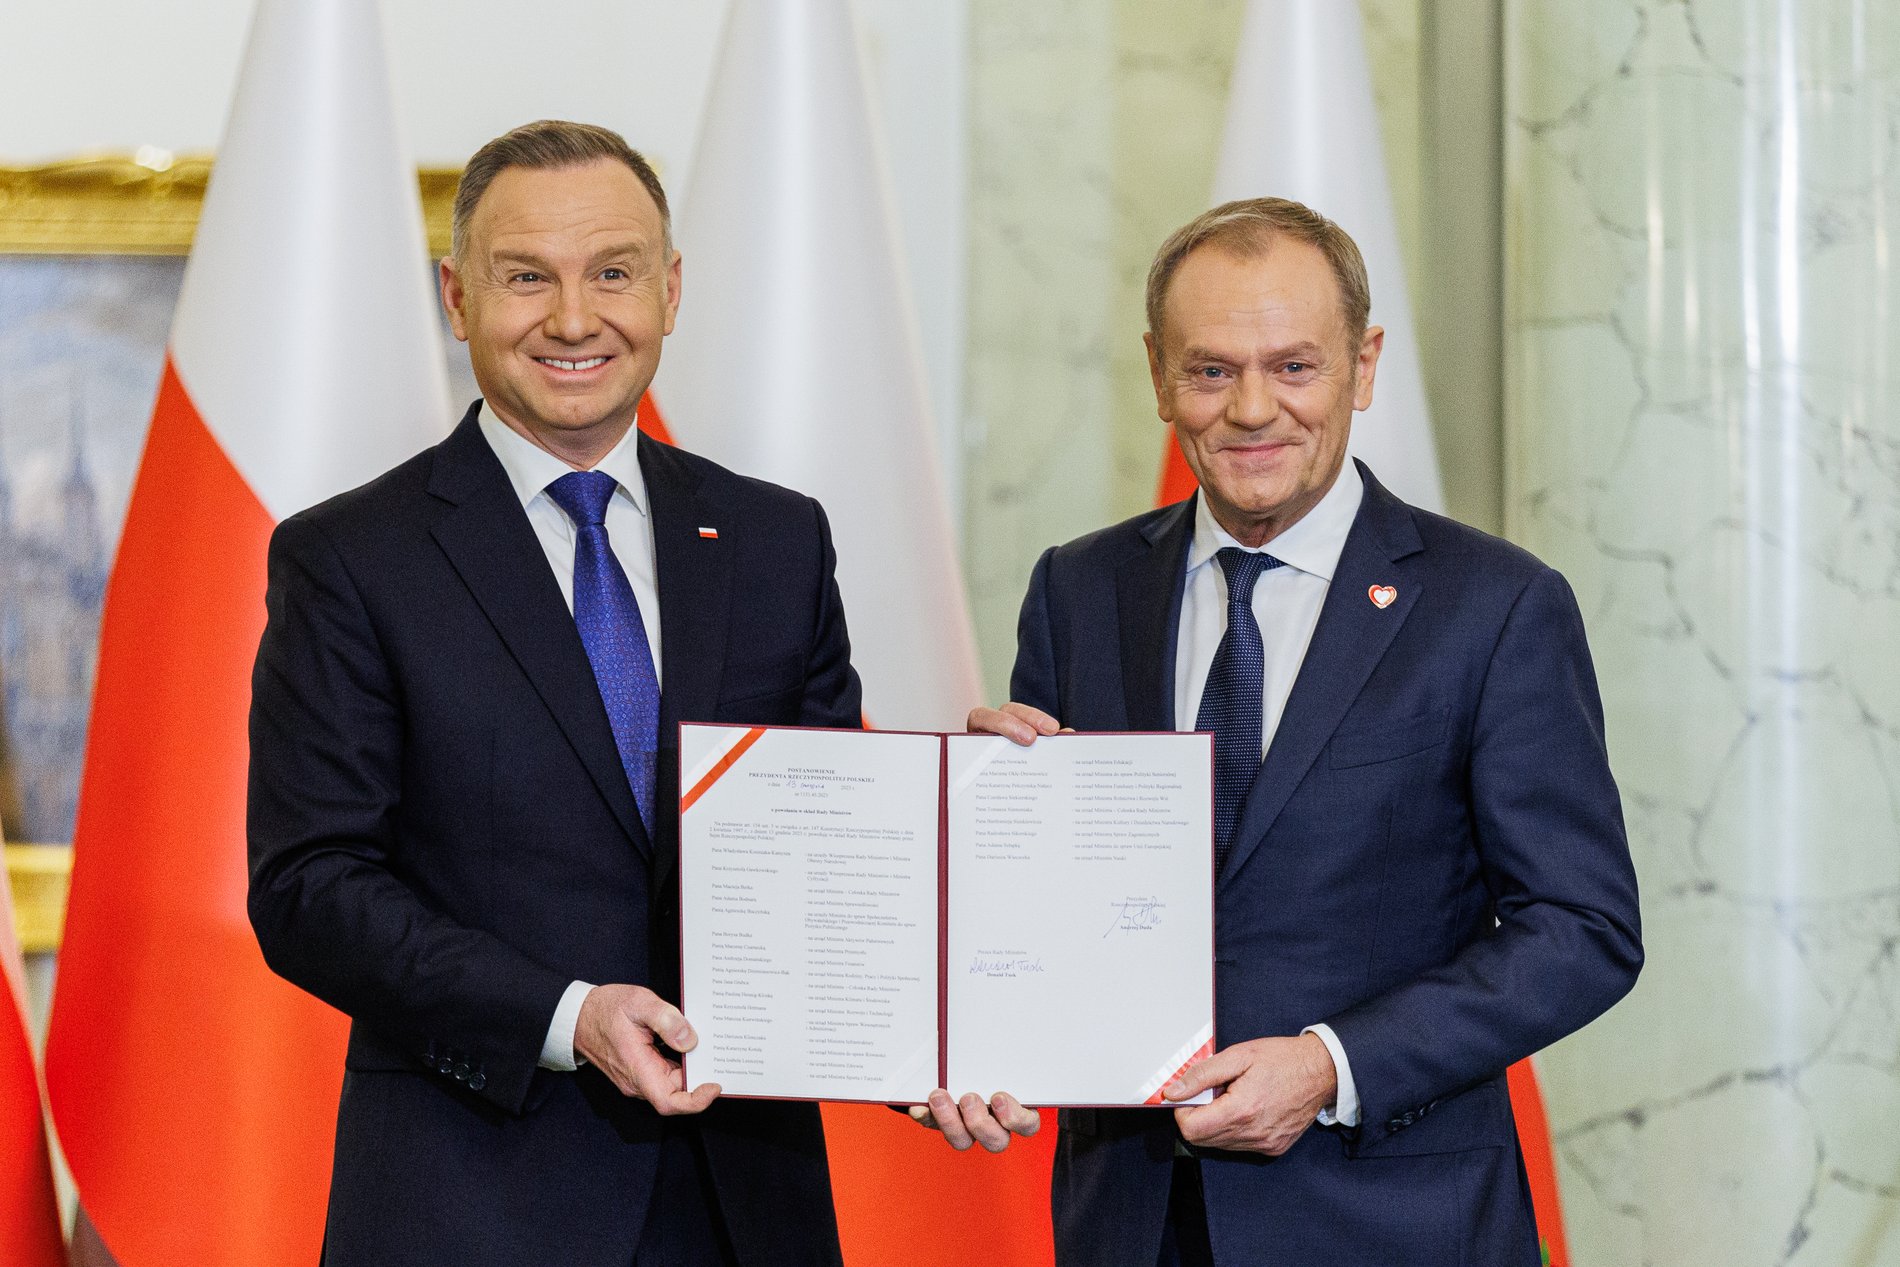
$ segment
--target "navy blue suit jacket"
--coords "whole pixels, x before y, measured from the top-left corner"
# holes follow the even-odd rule
[[[639,983],[678,1000],[675,725],[680,719],[857,727],[861,716],[825,517],[816,502],[641,437],[639,453],[652,515],[662,629],[661,792],[654,839],[643,829],[577,629],[518,497],[471,411],[448,439],[371,483],[285,521],[271,539],[268,620],[254,673],[249,818],[252,922],[271,968],[352,1017],[325,1247],[329,1264],[524,1264],[627,1267],[648,1211],[663,1123],[644,1102],[624,1098],[594,1069],[559,1075],[536,1067],[548,1024],[569,982]],[[696,1121],[734,1246],[746,1264],[831,1264],[840,1260],[817,1106],[721,1101]]]
[[[1630,989],[1641,963],[1636,884],[1604,744],[1600,702],[1577,605],[1562,577],[1519,548],[1396,500],[1361,466],[1367,488],[1278,730],[1247,798],[1216,891],[1217,1047],[1328,1022],[1345,1048],[1362,1102],[1358,1129],[1312,1128],[1282,1157],[1202,1150],[1209,1232],[1221,1263],[1537,1264],[1535,1228],[1503,1073],[1509,1065],[1587,1023]],[[1175,638],[1194,513],[1192,501],[1139,516],[1043,554],[1023,605],[1011,695],[1081,730],[1173,730]],[[1058,1259],[1075,1267],[1153,1267],[1161,1238],[1177,1131],[1169,1111],[1065,1111],[1053,1187]],[[1367,591],[1389,584],[1398,597],[1382,610]]]

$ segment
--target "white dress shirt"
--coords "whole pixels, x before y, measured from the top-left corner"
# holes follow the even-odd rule
[[[1285,566],[1261,572],[1255,584],[1251,605],[1261,633],[1264,653],[1262,757],[1270,746],[1313,634],[1328,589],[1363,496],[1363,480],[1349,459],[1331,488],[1311,511],[1261,548],[1244,547],[1217,523],[1203,495],[1197,503],[1177,636],[1175,675],[1175,715],[1177,730],[1194,731],[1202,694],[1226,624],[1227,587],[1225,573],[1214,555],[1228,547],[1270,554]],[[1334,1107],[1319,1114],[1322,1124],[1358,1125],[1360,1104],[1347,1055],[1332,1029],[1321,1022],[1301,1031],[1317,1034],[1331,1054],[1339,1083]]]
[[[478,419],[483,436],[500,461],[526,513],[571,613],[576,529],[569,517],[545,491],[549,484],[576,469],[523,437],[499,419],[484,401]],[[662,662],[655,552],[647,492],[638,460],[636,429],[632,429],[593,469],[612,475],[619,484],[606,510],[605,525],[611,548],[631,586],[645,628],[657,680]],[[555,1071],[572,1071],[578,1066],[572,1043],[578,1015],[592,984],[575,980],[564,992],[549,1026],[538,1064]]]

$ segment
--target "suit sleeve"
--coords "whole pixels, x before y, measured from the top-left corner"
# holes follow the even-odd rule
[[[1636,881],[1605,745],[1600,701],[1577,604],[1562,576],[1545,568],[1523,590],[1502,627],[1479,695],[1471,743],[1469,797],[1479,868],[1495,906],[1497,927],[1441,966],[1327,1020],[1350,1058],[1362,1105],[1358,1149],[1374,1145],[1452,1095],[1480,1082],[1593,1020],[1631,989],[1642,963]]]
[[[839,588],[836,581],[836,557],[826,516],[820,504],[812,502],[819,545],[818,596],[799,724],[820,727],[857,729],[863,725],[861,681],[850,661],[850,644]]]
[[[1051,610],[1050,573],[1055,547],[1043,551],[1035,564],[1019,615],[1016,659],[1010,680],[1010,700],[1032,706],[1062,721],[1057,687],[1056,654]]]
[[[267,963],[278,974],[385,1035],[413,1035],[418,1052],[430,1041],[468,1053],[483,1075],[480,1094],[513,1112],[522,1106],[552,1015],[569,981],[486,932],[462,926],[433,908],[392,857],[402,787],[404,728],[399,693],[364,604],[340,557],[317,527],[294,518],[279,526],[270,546],[267,621],[253,675],[248,816],[250,917]]]

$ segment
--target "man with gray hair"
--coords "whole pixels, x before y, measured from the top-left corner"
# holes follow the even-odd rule
[[[1507,1066],[1589,1022],[1630,988],[1642,963],[1635,879],[1605,750],[1601,710],[1578,608],[1563,578],[1518,548],[1399,501],[1346,452],[1354,413],[1370,405],[1381,346],[1361,255],[1339,226],[1298,203],[1268,198],[1226,204],[1198,217],[1163,243],[1149,276],[1147,349],[1157,404],[1200,483],[1197,496],[1046,551],[1036,565],[1022,609],[1010,704],[971,713],[970,726],[1028,743],[1059,730],[1211,730],[1215,737],[1216,1052],[1162,1090],[1175,1103],[1213,1089],[1204,1106],[1064,1111],[1053,1182],[1057,1257],[1067,1267],[1250,1267],[1258,1263],[1536,1266],[1539,1245],[1504,1076]],[[927,1119],[955,1144],[999,1148],[1024,1127],[1009,1098],[939,1095]]]
[[[604,128],[543,120],[492,140],[470,160],[455,200],[452,255],[440,265],[441,297],[483,393],[447,439],[371,483],[284,521],[271,542],[267,624],[253,677],[250,918],[272,968],[352,1017],[324,1251],[327,1265],[670,1267],[841,1262],[817,1106],[717,1100],[718,1086],[686,1087],[677,1056],[697,1042],[678,1006],[678,721],[857,727],[861,716],[825,515],[813,500],[733,473],[639,434],[634,419],[675,319],[683,276],[662,188],[648,162]]]

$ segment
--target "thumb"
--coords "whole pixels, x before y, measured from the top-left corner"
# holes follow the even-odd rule
[[[1244,1063],[1229,1049],[1193,1063],[1176,1075],[1162,1090],[1164,1098],[1174,1101],[1189,1099],[1205,1090],[1224,1086],[1237,1078],[1244,1068]]]
[[[657,996],[649,994],[644,1001],[646,1005],[636,1013],[636,1019],[675,1051],[689,1052],[697,1045],[697,1037],[691,1025],[679,1010]]]

